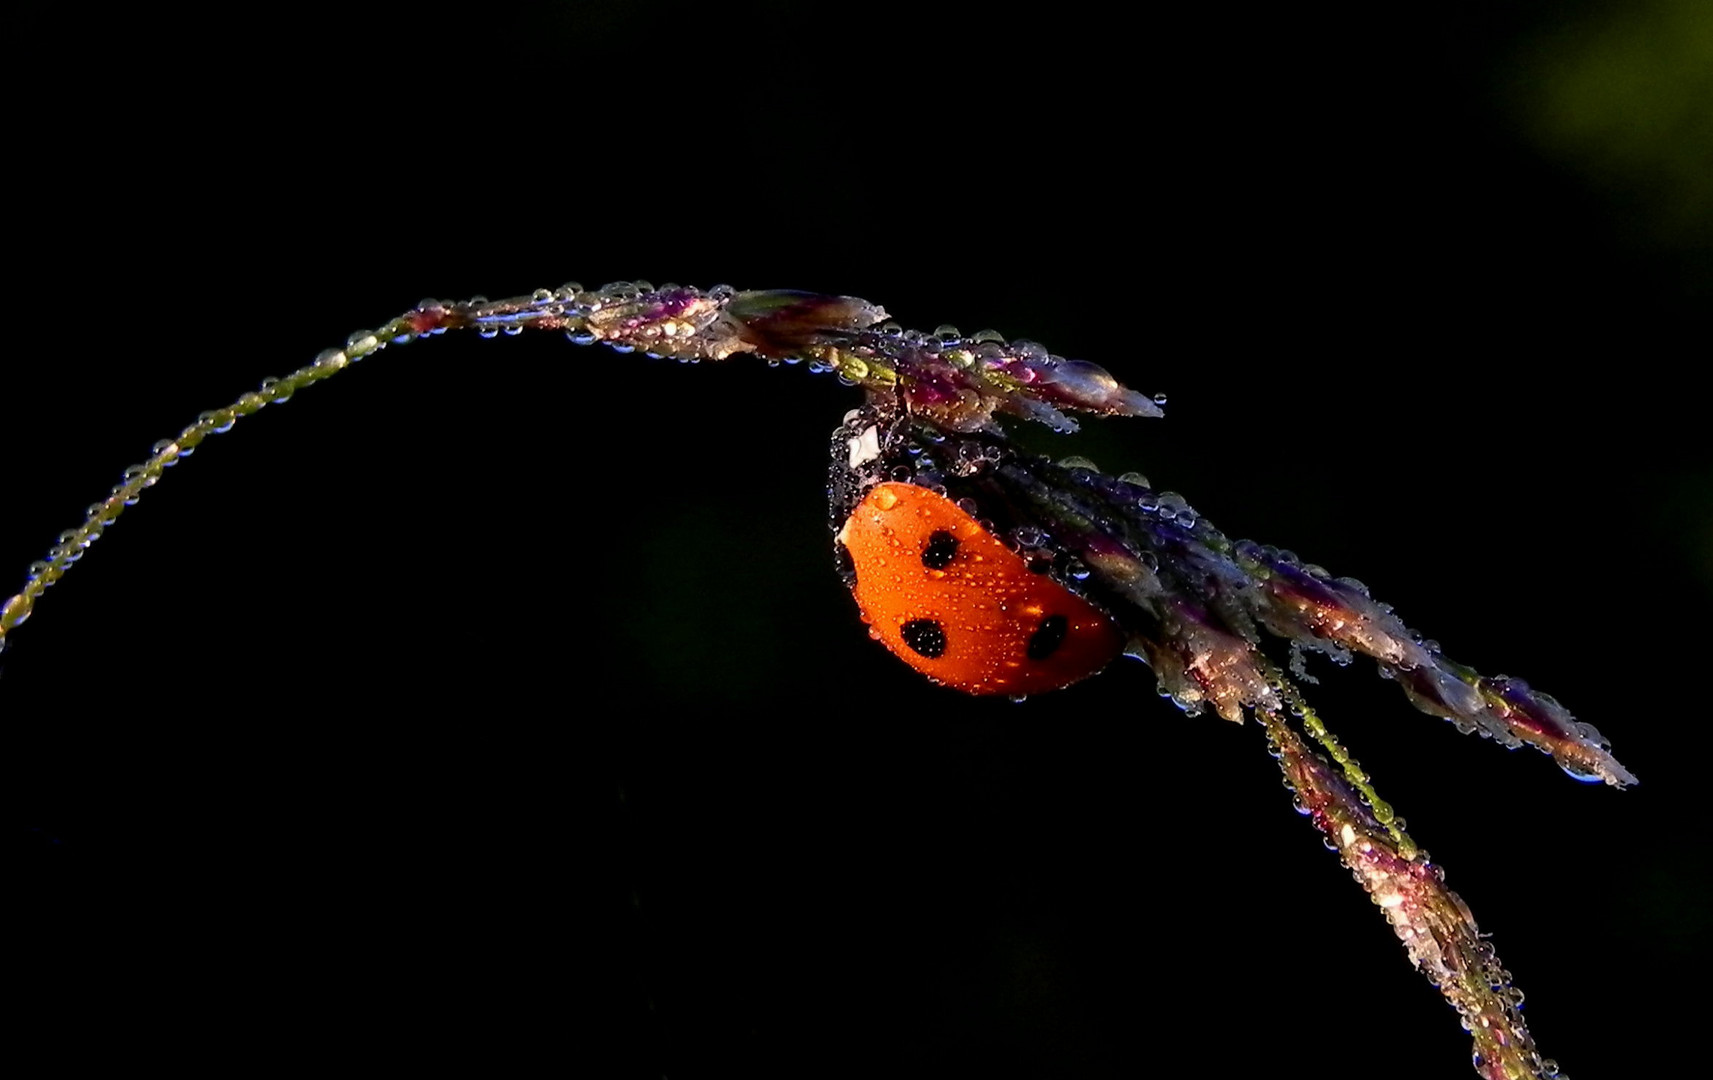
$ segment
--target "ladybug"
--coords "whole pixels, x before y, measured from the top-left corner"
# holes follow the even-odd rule
[[[845,521],[836,538],[848,550],[855,576],[853,591],[871,635],[906,663],[931,679],[969,694],[1025,695],[1068,686],[1101,670],[1121,652],[1125,640],[1112,618],[1044,573],[1032,571],[1022,558],[948,498],[924,487],[891,481],[870,488]]]

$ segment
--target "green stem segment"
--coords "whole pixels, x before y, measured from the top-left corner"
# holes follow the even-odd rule
[[[1255,709],[1300,811],[1309,816],[1377,906],[1381,908],[1414,963],[1459,1013],[1474,1040],[1474,1069],[1485,1080],[1563,1080],[1556,1063],[1538,1054],[1518,1008],[1523,999],[1461,898],[1445,886],[1443,871],[1401,831],[1401,823],[1375,795],[1363,775],[1313,713],[1305,709],[1300,714],[1312,737],[1340,759],[1341,772],[1308,748],[1279,711]]]

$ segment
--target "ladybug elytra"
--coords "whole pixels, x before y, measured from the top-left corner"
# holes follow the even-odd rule
[[[1025,695],[1067,686],[1100,671],[1123,650],[1124,638],[1109,616],[1047,575],[1030,569],[1022,558],[944,495],[906,482],[886,482],[869,489],[846,520],[837,537],[849,552],[855,572],[853,591],[871,635],[922,674],[965,693]]]

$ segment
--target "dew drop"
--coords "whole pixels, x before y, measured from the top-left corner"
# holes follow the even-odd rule
[[[1589,783],[1601,782],[1603,778],[1600,773],[1580,763],[1555,758],[1560,767],[1567,775],[1580,782]]]
[[[277,404],[290,400],[293,392],[287,387],[283,386],[280,378],[270,376],[262,380],[260,386],[261,391]],[[328,352],[336,352],[340,350],[324,350],[323,354],[317,356],[316,362],[319,363],[321,356]]]
[[[235,416],[227,410],[204,411],[197,418],[199,424],[206,424],[214,433],[224,433],[230,431],[235,422]]]

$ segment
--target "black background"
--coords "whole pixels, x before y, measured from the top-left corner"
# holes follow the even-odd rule
[[[1526,991],[1536,1040],[1576,1078],[1651,1074],[1690,1033],[1709,941],[1701,807],[1713,479],[1694,379],[1706,356],[1704,232],[1661,238],[1645,192],[1594,179],[1529,139],[1515,85],[1554,72],[1553,35],[1600,6],[1518,5],[1501,17],[1253,10],[1121,17],[1068,5],[1018,16],[536,4],[365,17],[296,7],[240,24],[29,16],[10,42],[13,279],[8,358],[0,362],[0,563],[18,575],[158,438],[419,300],[629,278],[823,290],[874,299],[908,326],[998,327],[1170,396],[1167,420],[1098,423],[1040,448],[1147,473],[1221,526],[1358,577],[1456,659],[1528,679],[1601,728],[1643,785],[1627,793],[1576,785],[1537,753],[1506,753],[1416,713],[1369,669],[1326,670],[1309,695],[1448,872]],[[391,350],[212,441],[124,518],[15,636],[0,671],[8,815],[29,912],[12,921],[39,1046],[70,1059],[118,1048],[137,1061],[362,1063],[511,1070],[545,1059],[590,1076],[898,1073],[1084,1077],[1304,1068],[1319,1076],[1466,1076],[1469,1040],[1283,792],[1258,731],[1172,710],[1139,663],[1018,706],[932,688],[869,641],[832,569],[823,495],[826,436],[857,394],[799,369],[671,364],[530,338],[426,342]]]

